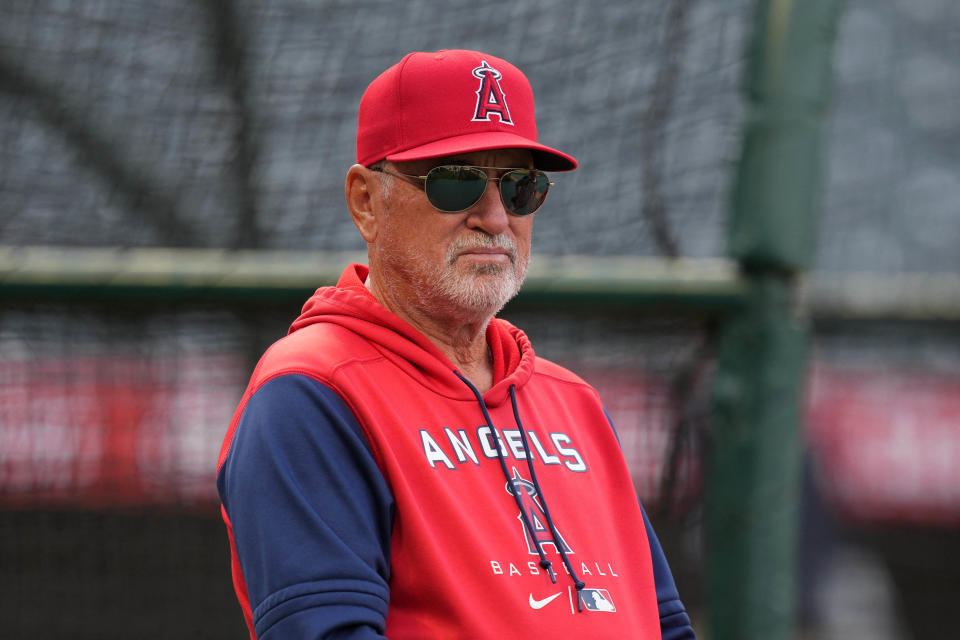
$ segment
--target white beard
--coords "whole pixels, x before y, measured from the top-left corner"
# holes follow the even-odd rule
[[[495,315],[511,299],[518,293],[526,275],[528,258],[521,258],[512,239],[505,235],[492,236],[479,234],[454,243],[448,250],[444,267],[436,275],[435,291],[440,297],[463,309]],[[492,264],[470,265],[458,260],[458,253],[477,247],[506,249],[510,255],[510,264]]]
[[[492,236],[479,232],[450,245],[442,265],[429,264],[421,254],[404,255],[388,250],[383,257],[386,268],[394,273],[385,280],[389,287],[393,278],[401,278],[411,284],[416,296],[415,305],[428,315],[442,315],[466,320],[481,319],[488,320],[501,310],[504,305],[518,293],[526,275],[529,255],[520,256],[515,243],[508,235]],[[507,249],[510,259],[509,264],[471,264],[458,258],[458,253],[477,247]]]

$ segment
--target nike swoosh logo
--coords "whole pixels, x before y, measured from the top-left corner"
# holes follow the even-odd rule
[[[551,602],[562,594],[562,592],[553,595],[541,600],[535,600],[531,592],[529,596],[529,606],[535,610],[539,610]]]

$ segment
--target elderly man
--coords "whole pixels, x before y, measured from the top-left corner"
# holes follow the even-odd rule
[[[494,316],[521,287],[529,258],[533,218],[552,185],[544,170],[574,170],[576,160],[537,141],[532,90],[523,74],[509,62],[477,51],[411,53],[372,82],[360,102],[356,163],[346,174],[347,208],[368,247],[369,266],[349,265],[336,286],[318,289],[285,336],[264,354],[230,425],[220,457],[217,482],[231,544],[235,588],[253,638],[528,638],[536,635],[591,638],[694,638],[657,539],[639,504],[613,428],[594,389],[567,370],[536,356],[525,334]]]

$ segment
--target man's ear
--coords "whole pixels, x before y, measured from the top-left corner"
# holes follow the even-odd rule
[[[370,170],[359,164],[355,164],[347,171],[345,186],[346,203],[354,223],[367,243],[371,243],[376,239],[379,221],[375,211],[379,208],[379,197],[380,189],[379,178]]]

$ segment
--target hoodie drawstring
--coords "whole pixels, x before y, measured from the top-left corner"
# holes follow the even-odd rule
[[[521,439],[526,455],[528,468],[536,491],[541,500],[548,526],[554,541],[554,545],[558,550],[564,565],[573,580],[577,593],[578,610],[582,612],[582,598],[581,593],[585,584],[577,575],[568,557],[564,544],[558,542],[561,538],[551,516],[545,496],[539,484],[534,467],[525,431],[521,421],[518,409],[515,389],[515,385],[510,385],[509,389],[512,407],[517,426],[520,431]]]
[[[550,514],[546,499],[541,489],[535,472],[526,434],[519,415],[514,384],[509,389],[514,416],[517,423],[527,460],[528,469],[531,475],[534,488],[542,503],[544,514],[556,548],[560,555],[563,563],[572,580],[577,591],[577,599],[578,611],[583,611],[582,590],[586,585],[577,575],[569,559],[556,527]],[[508,484],[512,486],[514,482],[509,473],[503,453],[499,434],[494,426],[481,393],[468,379],[455,370],[455,375],[463,381],[475,395],[489,429],[495,441],[495,447],[502,472]],[[517,490],[513,490],[513,495],[521,516],[523,524],[533,540],[540,558],[539,564],[548,574],[553,584],[557,582],[551,561],[546,558],[541,545],[536,537],[531,522]]]

